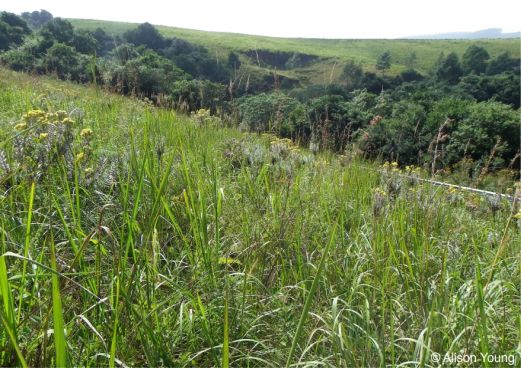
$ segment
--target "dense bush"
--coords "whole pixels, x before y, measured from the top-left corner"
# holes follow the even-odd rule
[[[102,72],[106,82],[120,92],[149,96],[159,93],[168,93],[171,85],[176,81],[186,77],[185,73],[174,65],[172,62],[151,50],[143,50],[140,54],[132,45],[124,44],[115,49],[112,54],[114,59],[102,65]]]
[[[218,107],[223,107],[223,102],[226,97],[226,90],[223,85],[205,80],[180,80],[173,83],[170,87],[169,94],[171,97],[174,107],[186,111],[196,111],[200,109],[209,109],[212,113],[216,113]]]
[[[290,136],[305,135],[308,130],[309,124],[304,115],[304,110],[301,105],[297,100],[279,92],[280,93],[262,93],[254,96],[241,98],[237,103],[239,110],[241,123],[250,130],[255,131],[268,131],[277,133],[284,136]]]
[[[2,12],[0,15],[0,51],[8,50],[9,48],[19,46],[23,41],[25,37],[31,33],[31,31],[26,23],[23,19],[12,13]]]

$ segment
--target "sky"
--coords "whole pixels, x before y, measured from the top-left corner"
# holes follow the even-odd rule
[[[517,0],[474,1],[464,0],[343,0],[258,0],[254,1],[242,0],[158,0],[148,1],[130,0],[126,1],[94,0],[0,0],[0,9],[16,13],[44,9],[56,16],[72,18],[100,19],[141,23],[148,22],[158,25],[164,25],[202,30],[241,33],[282,37],[328,38],[393,38],[451,32],[469,32],[490,28],[502,28],[504,32],[515,32],[521,30],[521,1]]]

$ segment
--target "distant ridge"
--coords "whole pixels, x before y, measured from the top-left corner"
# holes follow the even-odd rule
[[[491,28],[472,32],[456,32],[414,36],[404,37],[407,39],[482,39],[515,38],[521,38],[521,32],[503,33],[502,28]]]

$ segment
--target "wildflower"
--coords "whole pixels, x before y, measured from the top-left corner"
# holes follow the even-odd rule
[[[375,188],[374,187],[373,191],[375,195],[385,196],[387,195],[386,191],[379,187]]]
[[[228,257],[220,257],[218,261],[219,264],[232,265],[234,264],[241,265],[241,262],[238,260],[234,258]]]
[[[450,186],[448,190],[449,194],[453,194],[453,193],[457,192],[457,188],[454,186]]]
[[[14,128],[15,128],[15,130],[21,131],[26,129],[28,127],[27,123],[23,122],[16,124]]]
[[[67,113],[63,110],[60,110],[56,112],[57,116],[60,120],[65,119],[67,117]]]
[[[24,120],[37,119],[41,118],[45,116],[45,114],[42,110],[36,109],[37,110],[32,110],[22,116],[22,117]]]
[[[68,124],[72,125],[74,122],[73,120],[67,117],[63,119],[62,122],[64,124]]]
[[[48,137],[49,133],[40,133],[39,138],[40,140],[44,140]]]
[[[86,129],[82,129],[80,133],[80,136],[84,138],[88,138],[93,135],[91,134],[93,133],[91,129],[89,128],[84,128]]]
[[[85,175],[89,175],[93,173],[93,171],[94,171],[92,167],[89,167],[84,170]]]
[[[50,121],[54,121],[54,120],[58,119],[58,117],[57,113],[55,113],[49,112],[51,113],[47,113],[46,118],[46,119]]]
[[[519,210],[513,217],[516,219],[521,219],[521,210]]]
[[[85,153],[83,152],[81,152],[76,155],[75,160],[76,163],[82,161],[85,157]]]

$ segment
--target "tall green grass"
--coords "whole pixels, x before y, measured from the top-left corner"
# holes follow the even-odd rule
[[[145,103],[46,78],[34,78],[0,69],[0,149],[11,167],[17,166],[13,126],[25,112],[37,108],[49,111],[66,110],[74,119],[75,132],[87,127],[93,130],[91,159],[74,164],[60,159],[34,182],[16,173],[0,172],[0,209],[1,239],[0,278],[2,328],[0,332],[0,365],[57,366],[248,366],[252,367],[307,366],[363,367],[372,366],[438,366],[431,361],[432,353],[513,354],[519,359],[520,255],[521,231],[508,202],[494,215],[486,202],[475,196],[403,180],[392,171],[382,175],[375,164],[338,158],[328,153],[314,155],[269,135],[256,135],[216,126],[203,126],[171,111],[157,109]]]

